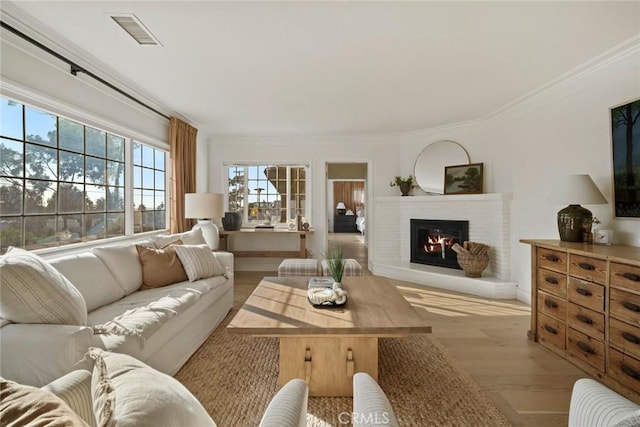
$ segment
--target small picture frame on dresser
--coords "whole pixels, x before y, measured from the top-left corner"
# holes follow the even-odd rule
[[[607,229],[596,229],[598,230],[594,230],[594,243],[598,244],[607,245],[612,245],[613,243],[613,230]]]

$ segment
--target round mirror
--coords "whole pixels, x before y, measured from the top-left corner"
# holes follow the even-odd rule
[[[425,148],[416,159],[414,170],[414,176],[418,185],[423,191],[433,194],[444,194],[444,174],[445,166],[468,164],[470,160],[467,152],[461,145],[453,141],[445,140],[441,140],[432,143]]]

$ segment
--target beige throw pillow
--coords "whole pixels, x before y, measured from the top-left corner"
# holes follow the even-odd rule
[[[91,348],[88,354],[95,361],[92,379],[92,393],[97,424],[104,427],[178,426],[215,427],[215,424],[197,399],[179,382],[170,376],[156,370],[128,355],[110,352],[97,348]]]
[[[143,280],[142,289],[150,289],[188,280],[187,275],[175,251],[175,245],[182,244],[180,239],[173,244],[161,249],[138,245],[136,247],[142,266],[142,274]]]
[[[80,418],[64,401],[48,391],[20,384],[0,378],[0,425],[8,427],[37,426],[42,427],[88,427],[87,423]]]
[[[190,281],[193,281],[209,277],[225,275],[226,271],[222,265],[217,259],[214,252],[206,245],[181,245],[175,246],[176,252],[183,266]]]
[[[85,301],[81,294],[62,274],[40,257],[26,250],[12,247],[6,254],[0,257],[0,317],[16,323],[29,323],[83,325],[87,325],[87,309]]]

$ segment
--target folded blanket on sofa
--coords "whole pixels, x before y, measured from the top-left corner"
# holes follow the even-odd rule
[[[200,297],[210,289],[199,290],[191,288],[172,290],[168,295],[143,306],[139,306],[127,311],[111,320],[102,324],[90,326],[93,330],[94,334],[136,336],[141,340],[141,344],[173,316],[180,314],[195,303]]]

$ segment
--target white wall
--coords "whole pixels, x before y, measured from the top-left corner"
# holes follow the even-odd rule
[[[3,37],[0,44],[1,58],[2,93],[8,96],[19,97],[22,101],[51,110],[61,115],[73,118],[121,134],[126,130],[128,136],[133,136],[144,142],[155,144],[166,143],[168,138],[168,120],[129,100],[81,73],[76,76],[70,75],[69,66],[55,59],[50,55],[30,45],[13,35],[3,30]]]
[[[368,163],[367,192],[366,200],[373,200],[373,195],[388,195],[392,193],[388,185],[389,178],[400,173],[398,165],[398,137],[375,136],[305,137],[286,136],[288,137],[263,137],[249,138],[215,137],[210,140],[209,155],[209,191],[224,193],[224,163],[237,162],[304,162],[310,164],[310,192],[312,199],[310,223],[316,234],[308,238],[307,248],[312,250],[314,257],[319,258],[326,250],[328,228],[326,202],[326,191],[325,164],[347,162]],[[271,271],[276,270],[280,261],[254,258],[236,259],[236,267],[241,270]],[[368,212],[368,221],[375,218],[374,213],[370,217]]]
[[[401,165],[410,169],[421,150],[431,142],[441,139],[454,140],[464,146],[470,154],[471,162],[484,162],[486,193],[512,193],[511,214],[512,276],[519,284],[518,298],[530,303],[530,247],[518,242],[524,238],[544,238],[557,239],[556,214],[563,206],[547,204],[547,196],[556,179],[563,174],[589,173],[608,200],[609,205],[591,205],[587,206],[603,223],[600,227],[615,229],[616,242],[640,247],[640,220],[612,220],[612,170],[609,108],[640,97],[640,57],[637,46],[625,56],[614,58],[607,63],[596,64],[573,78],[562,82],[486,120],[461,126],[427,131],[405,136],[402,144]]]

